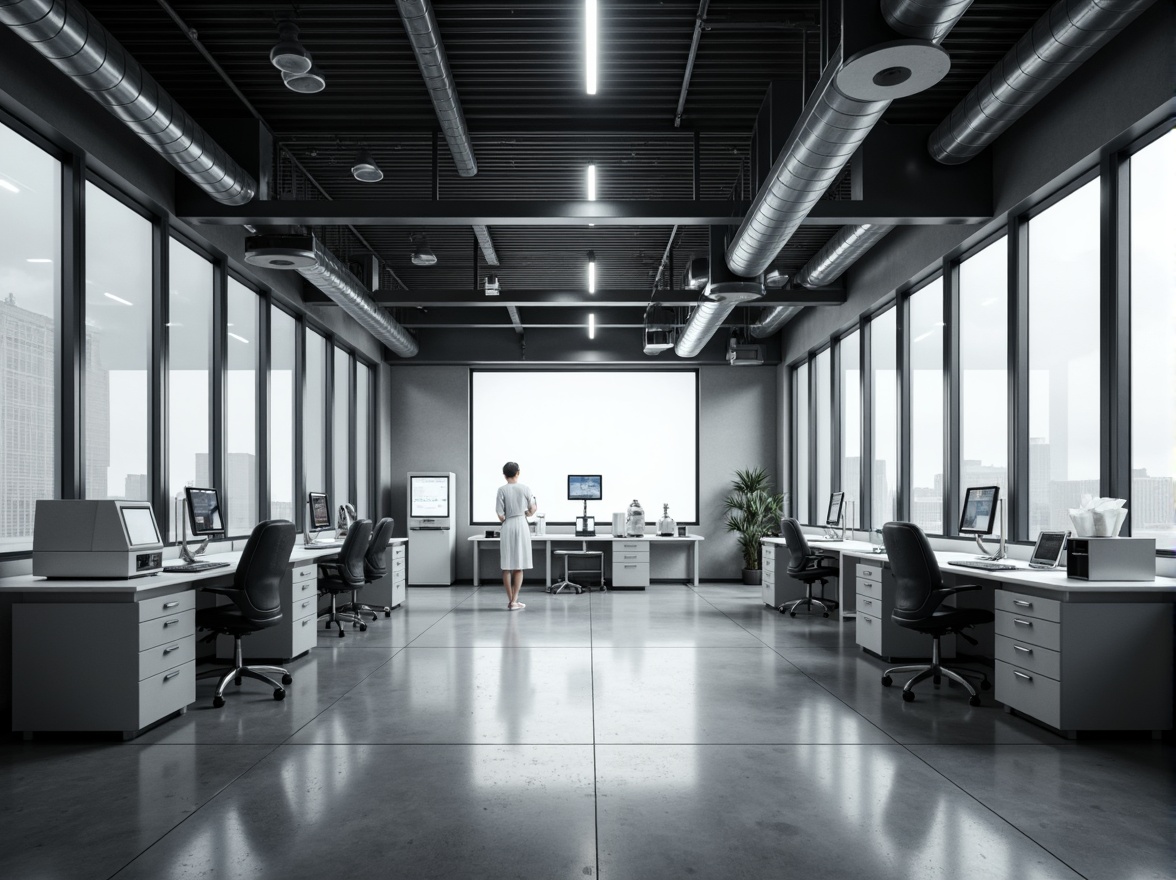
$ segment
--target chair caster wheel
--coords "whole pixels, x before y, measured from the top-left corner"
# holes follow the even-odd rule
[[[981,698],[977,695],[970,697],[969,702],[970,706],[977,707],[981,705]]]
[[[903,691],[902,697],[905,702],[913,702],[915,698],[913,691]]]
[[[365,624],[361,624],[360,623],[359,628],[361,632],[366,632],[367,630],[367,625]]]
[[[390,610],[385,610],[384,615],[387,619],[391,617],[391,610],[389,609]]]
[[[991,683],[987,679],[983,679],[980,684],[980,688],[985,691],[990,690],[992,687]]]
[[[790,611],[789,613],[790,617],[795,618],[796,616],[796,612],[794,611]]]
[[[893,682],[892,678],[888,675],[884,675],[881,679],[881,683],[883,687],[890,687]]]
[[[345,637],[345,633],[341,628],[338,633],[338,637],[340,638],[344,638]]]
[[[328,631],[330,631],[331,627],[331,622],[328,621],[325,626],[324,629]]]
[[[275,701],[281,701],[285,699],[286,693],[285,688],[278,688],[274,690],[273,697]]]
[[[288,685],[292,683],[293,679],[291,675],[287,673],[287,674],[283,675],[281,680],[284,685]]]
[[[217,696],[213,698],[213,708],[220,708],[225,705],[225,701],[223,697]]]
[[[233,681],[234,685],[239,686],[242,684],[242,678],[238,676]]]
[[[933,684],[936,688],[941,685],[941,676],[933,676]]]
[[[824,612],[822,616],[824,617],[822,618],[829,618],[829,614],[828,612]]]

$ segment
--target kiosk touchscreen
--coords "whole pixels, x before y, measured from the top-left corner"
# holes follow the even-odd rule
[[[33,576],[52,578],[132,578],[156,573],[161,570],[163,545],[151,505],[146,501],[104,500],[43,500],[36,502],[33,548]]]
[[[412,585],[451,585],[456,575],[456,478],[453,472],[411,472],[407,474],[408,504],[408,583]]]

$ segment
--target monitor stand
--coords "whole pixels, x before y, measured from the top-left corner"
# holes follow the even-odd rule
[[[186,529],[188,518],[187,502],[186,497],[177,498],[176,510],[179,521],[181,525],[180,556],[183,562],[190,564],[195,562],[197,557],[205,553],[209,542],[209,536],[204,536],[200,543],[193,548],[188,547],[188,538]]]
[[[975,539],[983,559],[990,561],[999,561],[1007,558],[1005,535],[1007,531],[1007,524],[1005,518],[1004,499],[1000,498],[997,502],[998,506],[998,519],[1000,530],[999,544],[996,552],[992,553],[984,543],[980,535],[976,535]]]
[[[587,500],[583,500],[583,515],[576,518],[576,528],[575,535],[578,537],[595,537],[595,518],[587,516]]]

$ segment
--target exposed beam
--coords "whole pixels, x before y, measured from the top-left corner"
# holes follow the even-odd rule
[[[644,308],[651,303],[649,290],[599,290],[592,296],[583,289],[556,290],[508,291],[501,295],[488,297],[478,290],[414,290],[410,291],[382,290],[373,292],[373,298],[381,305],[398,308],[481,308],[490,309],[534,307],[557,308]],[[803,289],[771,291],[751,305],[773,307],[779,305],[842,305],[845,301],[845,290],[839,287],[814,290]],[[651,301],[669,307],[692,307],[700,301],[700,292],[687,290],[663,290],[654,295]],[[307,305],[334,305],[330,300],[307,291],[303,297]]]

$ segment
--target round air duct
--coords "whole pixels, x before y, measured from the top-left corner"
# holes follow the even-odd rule
[[[292,234],[281,234],[277,235],[259,235],[246,238],[244,261],[258,267],[283,270],[294,270],[315,267],[317,263],[314,238],[310,235]]]

